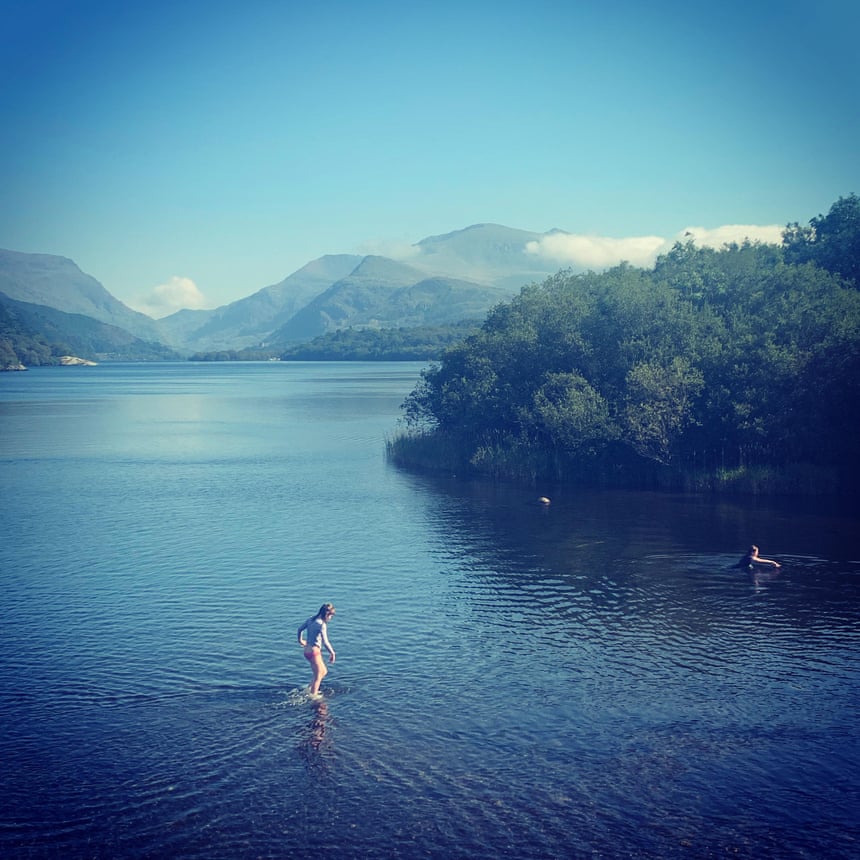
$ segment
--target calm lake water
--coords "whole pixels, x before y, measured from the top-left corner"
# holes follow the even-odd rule
[[[333,858],[857,858],[860,854],[860,744],[860,517],[837,503],[504,487],[403,472],[385,462],[384,438],[396,429],[400,403],[419,377],[420,364],[176,364],[37,369],[0,376],[0,852],[3,858],[284,858],[322,852]],[[339,608],[329,632],[338,657],[315,703],[303,691],[311,676],[294,635],[299,623],[329,599]],[[750,542],[784,563],[777,575],[755,577],[732,567]],[[542,492],[553,498],[549,508],[534,503]]]

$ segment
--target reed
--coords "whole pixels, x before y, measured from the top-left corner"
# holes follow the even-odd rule
[[[493,479],[533,485],[545,481],[571,485],[745,495],[836,495],[843,490],[836,469],[801,463],[782,466],[749,466],[730,469],[720,468],[712,471],[683,469],[649,462],[610,451],[597,458],[583,459],[557,452],[550,452],[525,438],[502,436],[479,445],[470,456],[469,447],[447,435],[436,432],[400,430],[386,440],[386,453],[390,462],[404,468],[474,474]]]

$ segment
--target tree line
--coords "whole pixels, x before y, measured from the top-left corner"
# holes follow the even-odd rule
[[[321,335],[308,342],[287,347],[247,348],[240,350],[225,350],[194,353],[190,361],[256,361],[276,359],[284,361],[426,361],[439,359],[446,348],[479,328],[479,322],[464,321],[450,325],[388,328],[353,328],[341,329]]]
[[[309,360],[320,361],[343,360],[374,361],[421,361],[438,359],[445,349],[478,329],[479,323],[473,320],[448,325],[388,328],[382,329],[363,329],[351,328],[334,331],[318,337],[308,343],[295,345],[283,351],[280,356],[282,360]]]
[[[602,273],[561,272],[491,310],[480,331],[448,349],[440,362],[429,367],[404,405],[406,430],[389,443],[390,454],[399,461],[473,470],[498,477],[658,486],[819,491],[856,488],[860,467],[856,438],[860,411],[860,294],[857,275],[860,256],[860,200],[853,193],[804,227],[789,223],[781,246],[746,242],[712,249],[679,242],[649,270],[623,264]]]

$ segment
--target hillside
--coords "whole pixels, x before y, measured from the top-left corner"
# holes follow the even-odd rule
[[[158,322],[165,341],[189,350],[203,351],[222,348],[238,349],[256,345],[268,339],[272,331],[276,330],[335,282],[349,274],[362,261],[362,257],[351,255],[326,255],[309,263],[277,284],[266,287],[247,297],[210,311],[198,311],[182,310]]]
[[[271,335],[270,344],[285,345],[304,342],[330,331],[353,327],[371,327],[380,328],[452,324],[461,320],[482,318],[490,307],[510,295],[500,288],[445,277],[427,278],[421,270],[383,257],[366,257],[350,275],[334,284],[299,312],[286,324]]]
[[[19,302],[0,293],[0,360],[4,366],[21,363],[28,367],[54,363],[59,356],[69,354],[96,361],[143,361],[177,359],[176,353],[160,344],[141,340],[123,329],[103,323],[81,314],[68,314],[49,307]]]
[[[0,249],[0,292],[12,299],[30,304],[50,307],[68,314],[79,314],[124,329],[144,341],[161,341],[161,334],[155,321],[143,314],[131,309],[114,297],[96,279],[85,273],[72,261],[63,257],[45,254],[32,254]]]

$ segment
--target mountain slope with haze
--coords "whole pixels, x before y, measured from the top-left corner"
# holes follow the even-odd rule
[[[81,271],[75,263],[67,258],[45,254],[32,254],[0,249],[0,291],[11,299],[35,305],[43,305],[70,314],[82,314],[104,323],[122,328],[144,341],[161,341],[161,335],[156,322],[146,315],[133,310],[114,297],[94,278]]]
[[[191,350],[238,348],[257,345],[336,281],[348,275],[362,261],[361,257],[353,255],[326,255],[309,263],[277,284],[264,288],[245,298],[210,311],[180,311],[159,321],[166,340]]]
[[[280,282],[213,310],[183,310],[156,321],[127,307],[68,258],[0,250],[0,291],[16,301],[48,307],[69,314],[81,314],[122,329],[143,340],[157,342],[184,353],[278,346],[305,342],[325,333],[350,328],[377,328],[445,325],[465,319],[481,319],[491,307],[515,294],[523,286],[555,273],[555,268],[536,255],[528,253],[528,244],[546,235],[493,224],[476,224],[461,230],[420,240],[398,259],[377,255],[361,256],[345,254],[326,255],[312,261]]]

